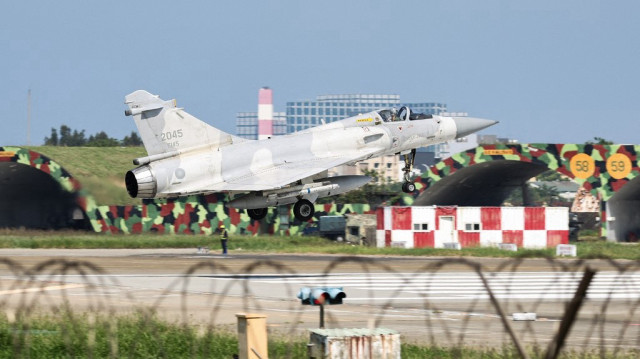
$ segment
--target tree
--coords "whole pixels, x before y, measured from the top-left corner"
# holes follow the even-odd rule
[[[553,201],[559,198],[559,194],[556,188],[549,186],[545,184],[542,184],[536,191],[540,199],[544,201],[548,205],[552,205]]]
[[[50,146],[58,146],[59,142],[58,134],[56,129],[55,128],[51,128],[51,137],[45,137],[44,142],[45,145]]]
[[[114,138],[110,138],[103,130],[94,136],[90,136],[88,141],[87,141],[86,145],[90,147],[115,147],[120,145],[120,141]]]
[[[50,137],[45,137],[44,141],[45,145],[56,146],[67,146],[71,147],[76,146],[105,147],[115,147],[121,145],[121,141],[110,137],[103,131],[91,136],[87,140],[85,136],[85,130],[80,131],[76,130],[72,130],[68,125],[61,125],[59,131],[52,127]],[[131,137],[127,136],[122,142],[129,146],[138,146],[143,143],[135,132],[132,132]]]
[[[130,136],[125,136],[122,142],[123,146],[131,147],[140,146],[142,145],[142,141],[141,139],[135,131],[132,131]]]
[[[539,181],[570,181],[570,179],[566,176],[554,170],[548,170],[536,176],[536,180]]]
[[[70,146],[68,147],[77,146],[82,146],[86,144],[85,131],[83,130],[79,132],[76,130],[71,131],[69,127],[65,125],[61,125],[60,130],[60,137],[58,145],[63,146]]]
[[[597,136],[592,139],[596,142],[590,141],[588,141],[584,144],[591,145],[595,144],[600,145],[612,145],[613,143],[613,142],[600,137],[597,137]]]

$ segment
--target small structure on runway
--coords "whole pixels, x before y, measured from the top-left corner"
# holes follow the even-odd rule
[[[445,248],[445,244],[458,243],[461,248],[475,246],[497,246],[504,243],[513,243],[519,248],[551,248],[561,244],[567,244],[569,236],[569,217],[568,208],[562,207],[497,207],[415,206],[413,207],[381,207],[377,209],[377,226],[376,237],[377,247],[424,248],[422,247]]]

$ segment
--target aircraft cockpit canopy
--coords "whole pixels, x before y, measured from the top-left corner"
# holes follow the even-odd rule
[[[384,122],[394,121],[397,120],[397,112],[393,109],[386,109],[378,111],[379,116],[381,117]]]
[[[384,122],[404,121],[409,120],[411,121],[416,120],[430,119],[434,117],[429,114],[417,113],[413,113],[408,107],[404,106],[399,109],[401,110],[396,111],[395,108],[390,109],[386,109],[378,111],[378,113]]]

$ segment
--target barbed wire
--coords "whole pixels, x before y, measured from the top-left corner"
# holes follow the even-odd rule
[[[333,285],[338,280],[354,280],[344,305],[327,310],[327,320],[334,328],[389,327],[397,329],[409,343],[442,347],[501,348],[509,346],[521,357],[555,357],[560,349],[587,357],[633,357],[640,347],[640,262],[636,261],[541,259],[536,266],[530,266],[530,260],[522,258],[503,260],[489,266],[468,258],[427,258],[408,274],[386,263],[369,257],[338,257],[314,275],[275,260],[257,260],[240,267],[227,266],[223,261],[203,261],[190,266],[180,275],[169,276],[167,285],[133,287],[126,276],[111,274],[89,261],[61,259],[46,260],[28,269],[10,258],[0,258],[0,313],[5,323],[5,340],[12,345],[12,357],[30,356],[34,345],[33,321],[43,317],[57,319],[68,326],[63,340],[73,356],[73,326],[88,322],[90,356],[98,356],[97,336],[106,336],[108,356],[116,357],[124,351],[136,351],[138,343],[125,344],[119,334],[118,318],[128,314],[138,314],[138,335],[160,334],[162,330],[156,319],[160,317],[184,327],[192,327],[208,333],[221,329],[234,329],[234,314],[240,312],[267,312],[279,317],[269,330],[272,334],[288,340],[304,337],[307,330],[316,326],[316,312],[295,299],[302,285]],[[516,313],[535,314],[535,320],[514,320]],[[154,279],[167,281],[160,275],[141,275],[150,282]],[[579,293],[581,283],[590,287],[583,294]],[[167,343],[158,342],[160,353]],[[596,274],[586,285],[589,273]],[[351,293],[358,293],[350,303]]]

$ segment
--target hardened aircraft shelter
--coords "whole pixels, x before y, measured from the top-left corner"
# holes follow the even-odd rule
[[[600,201],[601,234],[611,240],[624,241],[635,241],[640,235],[640,182],[637,155],[640,151],[640,146],[636,145],[526,144],[511,145],[498,144],[480,146],[457,154],[438,163],[427,170],[415,181],[419,191],[413,195],[405,197],[405,204],[420,205],[500,206],[512,191],[523,187],[529,179],[545,171],[554,170],[570,178]]]
[[[553,170],[566,175],[600,201],[602,235],[616,241],[635,241],[640,235],[640,182],[637,155],[640,151],[640,145],[523,144],[513,145],[497,144],[480,146],[457,154],[436,164],[415,179],[417,192],[403,196],[401,200],[389,205],[450,206],[500,206],[511,191],[522,188],[529,179],[547,170]],[[145,232],[210,234],[222,223],[233,233],[276,233],[297,234],[308,224],[299,222],[289,215],[287,208],[273,208],[262,222],[252,221],[245,212],[224,206],[226,195],[191,196],[174,200],[146,201],[136,206],[97,205],[92,196],[84,190],[79,182],[59,164],[45,156],[34,151],[17,147],[0,147],[0,227],[53,229],[62,228],[92,229],[97,232],[118,233],[138,233]],[[316,204],[316,220],[319,216],[352,213],[375,213],[369,204]]]

